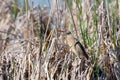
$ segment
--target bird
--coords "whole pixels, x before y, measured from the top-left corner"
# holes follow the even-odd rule
[[[67,31],[66,34],[66,39],[67,43],[69,46],[71,50],[79,59],[83,59],[84,58],[88,60],[89,58],[88,54],[86,53],[85,49],[78,39],[74,38],[71,32],[69,31]]]

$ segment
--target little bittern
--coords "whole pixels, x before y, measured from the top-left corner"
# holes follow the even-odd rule
[[[69,45],[71,50],[75,55],[81,59],[82,58],[86,58],[88,61],[89,57],[87,53],[86,53],[85,49],[81,43],[80,43],[78,39],[74,38],[71,32],[69,31],[65,34],[67,34],[66,41],[67,39],[67,44]]]

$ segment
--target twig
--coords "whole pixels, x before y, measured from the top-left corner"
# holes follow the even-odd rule
[[[67,5],[70,12],[71,17],[73,22],[73,26],[74,25],[77,38],[78,38],[77,29],[76,25],[75,24],[74,17],[73,19],[72,10],[71,12],[70,7],[68,3],[68,0],[65,0]]]

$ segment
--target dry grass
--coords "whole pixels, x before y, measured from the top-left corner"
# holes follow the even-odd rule
[[[110,3],[106,0],[96,0],[95,2],[91,2],[88,0],[84,0],[81,2],[76,2],[72,1],[73,5],[70,4],[66,1],[62,3],[64,4],[61,8],[55,0],[51,0],[53,1],[50,9],[46,7],[42,8],[43,7],[39,7],[33,8],[27,7],[24,12],[21,7],[17,7],[9,0],[0,1],[0,80],[119,80],[120,78],[120,13],[120,0],[113,1]],[[91,59],[88,61],[83,61],[78,59],[70,50],[69,46],[67,45],[65,31],[70,30],[74,35],[74,37],[78,38],[85,48]],[[18,9],[16,18],[16,13],[13,9]]]

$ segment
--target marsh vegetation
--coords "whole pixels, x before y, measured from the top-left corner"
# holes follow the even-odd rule
[[[49,6],[35,6],[27,0],[22,0],[25,2],[21,7],[17,1],[18,0],[0,0],[0,80],[120,80],[120,0],[61,0],[48,0]],[[65,34],[67,30],[71,31],[74,37],[78,39],[84,47],[86,51],[90,58],[89,60],[80,61],[73,53],[67,43],[66,38],[66,34]]]

